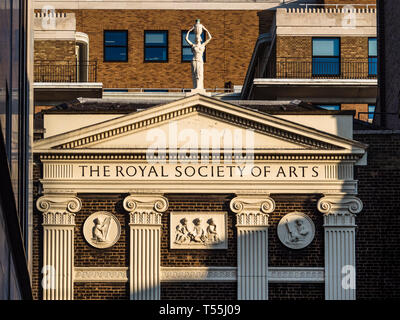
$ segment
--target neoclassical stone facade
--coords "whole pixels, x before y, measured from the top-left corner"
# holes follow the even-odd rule
[[[201,95],[193,96],[72,131],[36,141],[34,151],[42,170],[40,177],[41,192],[37,196],[37,213],[43,219],[36,227],[41,229],[37,272],[42,272],[40,279],[50,275],[50,285],[35,288],[43,292],[38,296],[48,300],[82,298],[81,289],[90,290],[95,284],[99,289],[112,285],[118,286],[119,297],[136,300],[153,300],[183,296],[194,299],[193,292],[199,297],[215,297],[235,290],[233,297],[242,300],[269,300],[269,284],[289,285],[300,283],[324,289],[326,300],[355,300],[356,249],[355,245],[356,215],[361,213],[364,204],[357,197],[357,183],[353,175],[353,166],[366,164],[366,145],[353,140],[342,131],[337,134],[304,126],[284,118],[257,112]],[[83,237],[83,222],[94,212],[108,212],[120,220],[121,238],[114,244],[103,249],[93,247]],[[299,217],[307,217],[315,230],[306,246],[296,250],[278,240],[277,227],[280,220],[295,212],[300,213],[292,224],[285,224],[291,241],[298,242],[309,232]],[[92,235],[96,241],[108,241],[109,221],[107,214],[91,223]],[[206,148],[199,142],[206,135],[221,147]],[[235,143],[240,139],[244,142],[238,151],[235,144],[223,140],[230,135]],[[185,213],[171,223],[170,217],[177,213]],[[226,247],[219,247],[223,233],[226,238]],[[286,252],[277,266],[275,256]],[[76,264],[73,257],[78,248],[80,255]],[[186,246],[182,248],[171,245],[172,241]],[[327,116],[326,121],[331,121],[333,117]],[[286,199],[282,207],[282,196]]]

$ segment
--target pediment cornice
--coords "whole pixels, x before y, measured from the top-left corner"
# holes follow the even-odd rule
[[[65,151],[69,150],[96,149],[96,145],[100,142],[115,139],[142,130],[150,129],[170,121],[183,119],[197,114],[221,121],[242,129],[250,129],[260,134],[293,143],[306,150],[335,151],[344,150],[361,151],[362,154],[367,146],[354,140],[347,139],[333,135],[286,120],[271,115],[258,112],[200,95],[190,97],[167,104],[154,107],[141,112],[130,114],[123,117],[51,137],[35,142],[33,152],[40,153],[51,150]]]

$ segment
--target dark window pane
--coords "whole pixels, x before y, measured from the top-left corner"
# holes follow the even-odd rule
[[[105,47],[105,60],[108,61],[127,61],[127,48],[125,47]]]
[[[368,40],[369,48],[369,56],[377,56],[377,39],[375,38],[371,38]]]
[[[320,105],[319,107],[324,109],[326,110],[335,111],[339,111],[340,109],[340,105]]]
[[[145,60],[148,61],[166,61],[167,59],[167,48],[163,48],[150,47],[146,48],[145,49]]]
[[[368,105],[368,118],[369,120],[373,120],[374,118],[375,107],[374,105],[370,105],[369,107]]]
[[[182,45],[185,46],[189,46],[189,45],[186,40],[186,36],[187,32],[185,31],[184,31],[182,33]],[[189,35],[189,40],[193,43],[195,43],[195,36],[194,32],[191,32]],[[205,38],[205,32],[203,32],[201,36],[202,40],[203,42]]]
[[[376,57],[372,57],[372,59],[370,56],[368,65],[369,69],[369,75],[377,75],[377,59]]]
[[[127,44],[127,32],[123,31],[105,31],[105,39],[104,39],[106,47],[107,46],[126,46]]]
[[[191,61],[193,57],[193,55],[191,49],[186,47],[182,49],[182,60],[185,61]]]
[[[168,89],[144,89],[143,92],[168,92]]]
[[[339,58],[313,58],[313,75],[339,75],[340,73],[340,69]]]
[[[330,39],[313,39],[313,56],[339,56],[339,39],[337,38],[334,38]]]
[[[145,35],[145,45],[148,46],[166,46],[167,44],[167,36],[166,32],[155,32],[151,31],[153,32],[146,32]]]

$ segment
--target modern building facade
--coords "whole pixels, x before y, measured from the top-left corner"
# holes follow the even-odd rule
[[[37,1],[35,7],[35,103],[38,113],[34,147],[34,175],[33,294],[36,299],[208,299],[283,300],[287,299],[346,300],[396,297],[391,265],[395,258],[378,262],[383,256],[392,258],[394,238],[382,231],[399,228],[387,212],[396,212],[399,176],[391,166],[396,157],[391,148],[398,137],[367,121],[375,105],[377,93],[376,12],[374,1],[353,1],[354,8],[343,7],[352,1],[284,1],[230,2],[229,7],[223,2],[181,2],[179,9],[166,2],[126,2],[55,1],[47,2]],[[202,95],[191,93],[190,52],[182,37],[198,17],[213,36],[203,56],[206,92]]]
[[[32,225],[32,160],[33,122],[32,73],[29,69],[33,67],[29,54],[32,50],[33,39],[30,26],[33,10],[28,1],[0,1],[0,58],[0,162],[1,191],[0,196],[0,299],[32,299],[31,280],[30,276],[32,257],[31,253]]]

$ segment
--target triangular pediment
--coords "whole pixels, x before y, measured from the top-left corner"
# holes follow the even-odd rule
[[[251,110],[219,100],[199,95],[195,95],[180,100],[150,108],[143,111],[130,114],[114,119],[40,140],[34,143],[34,152],[39,153],[51,151],[68,151],[101,150],[105,153],[123,149],[128,150],[143,150],[156,145],[164,138],[167,149],[176,148],[192,148],[196,145],[203,147],[208,138],[210,147],[215,147],[212,143],[219,143],[221,148],[242,146],[243,149],[251,147],[260,152],[291,150],[301,152],[326,151],[364,154],[366,146],[358,142],[330,134],[270,115]]]

